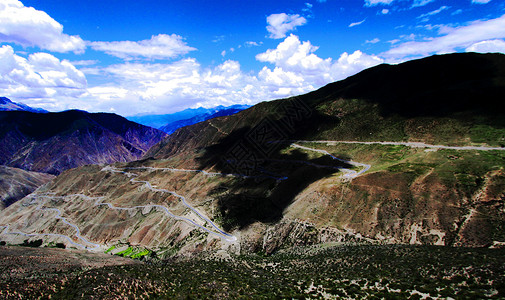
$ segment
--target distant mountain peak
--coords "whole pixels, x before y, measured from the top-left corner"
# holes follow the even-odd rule
[[[25,111],[39,113],[45,113],[49,112],[45,110],[40,108],[33,108],[24,104],[11,101],[9,98],[5,97],[0,97],[0,111]]]

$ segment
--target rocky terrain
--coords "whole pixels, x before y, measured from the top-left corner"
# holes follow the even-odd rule
[[[40,186],[52,180],[55,176],[49,174],[25,171],[21,169],[7,167],[5,166],[0,166],[0,197],[1,201],[0,209],[3,209],[8,206],[36,190]]]
[[[479,55],[470,53],[436,56],[395,66],[381,65],[308,94],[281,100],[261,103],[237,114],[213,119],[180,129],[150,149],[141,160],[107,166],[85,166],[65,171],[48,185],[0,212],[1,239],[13,245],[27,239],[44,239],[45,243],[63,242],[68,247],[132,254],[155,252],[160,257],[214,251],[226,256],[230,253],[260,253],[269,255],[287,248],[329,243],[346,244],[410,244],[479,247],[497,247],[505,243],[505,173],[504,128],[505,56],[498,54]]]
[[[65,170],[79,166],[90,164],[100,164],[130,161],[140,158],[148,149],[166,136],[162,131],[131,122],[117,115],[102,113],[93,114],[81,111],[67,111],[59,113],[35,113],[23,111],[5,111],[0,113],[0,164],[32,171],[47,173],[57,175]]]

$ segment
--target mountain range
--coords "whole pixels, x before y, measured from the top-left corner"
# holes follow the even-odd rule
[[[379,65],[305,95],[261,103],[232,115],[215,118],[178,129],[147,150],[140,160],[109,165],[86,165],[68,170],[43,187],[0,212],[0,226],[9,226],[5,231],[39,235],[51,233],[47,241],[63,241],[69,246],[114,252],[144,253],[146,249],[164,256],[212,251],[271,254],[283,248],[329,243],[413,244],[485,247],[505,244],[505,101],[505,55],[466,53],[434,56],[397,65]],[[20,140],[37,125],[21,130],[21,124],[9,135]],[[21,234],[5,235],[1,237],[12,243],[27,238]],[[84,124],[104,123],[90,114],[70,112],[86,116]],[[29,136],[35,141],[44,139],[49,133],[36,131]],[[82,131],[91,130],[89,126],[72,125]],[[14,124],[17,117],[1,123]],[[118,149],[107,148],[112,156]],[[81,141],[74,140],[75,145],[83,145]],[[13,159],[11,163],[28,159]],[[12,133],[25,132],[19,137]]]
[[[0,97],[0,111],[26,111],[40,113],[45,113],[49,112],[45,110],[40,108],[33,108],[23,104],[19,103],[12,102],[11,100],[5,97]]]
[[[57,113],[36,113],[24,111],[0,111],[0,164],[32,171],[47,173],[57,175],[68,169],[88,164],[100,164],[130,161],[140,158],[148,149],[166,136],[163,132],[152,128],[134,123],[114,114],[100,113],[93,114],[82,111],[73,110]]]
[[[148,126],[159,129],[169,134],[173,133],[176,129],[217,117],[231,115],[236,113],[249,107],[248,105],[233,105],[228,107],[222,106],[218,106],[211,108],[205,108],[201,107],[194,109],[188,109],[171,114],[157,115],[145,115],[126,117],[131,121]]]

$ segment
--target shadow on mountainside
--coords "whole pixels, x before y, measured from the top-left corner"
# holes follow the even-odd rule
[[[218,213],[222,219],[223,229],[243,228],[257,221],[264,222],[275,222],[280,220],[286,207],[290,205],[298,194],[314,182],[338,172],[340,168],[351,168],[351,165],[316,152],[311,153],[292,148],[287,140],[306,138],[329,123],[338,124],[338,119],[319,115],[311,112],[307,117],[290,123],[294,125],[291,130],[283,129],[286,122],[286,115],[276,119],[266,117],[254,127],[245,127],[235,130],[214,144],[205,148],[204,155],[198,158],[200,169],[214,168],[218,172],[240,175],[212,190],[211,194],[218,199]]]
[[[505,103],[502,99],[505,95],[505,55],[501,54],[458,53],[446,55],[437,55],[396,65],[383,64],[363,71],[344,80],[329,84],[321,89],[305,95],[307,103],[314,104],[325,100],[329,97],[349,99],[360,99],[379,104],[382,116],[398,115],[409,118],[427,116],[439,117],[452,115],[457,112],[465,112],[469,111],[475,114],[490,115],[500,114],[505,108]]]

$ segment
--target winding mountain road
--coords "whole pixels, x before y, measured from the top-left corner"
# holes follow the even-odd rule
[[[218,231],[217,232],[209,229],[200,225],[194,221],[188,218],[177,216],[171,213],[165,206],[159,205],[148,205],[131,207],[129,208],[117,207],[110,203],[100,203],[96,202],[95,205],[106,205],[112,209],[120,209],[125,210],[132,209],[153,207],[160,208],[172,217],[181,220],[186,221],[206,231],[210,234],[220,237],[229,242],[233,242],[238,239],[234,236],[221,230],[218,226],[209,219],[202,214],[195,208],[189,204],[184,196],[178,194],[174,191],[170,191],[165,189],[159,189],[154,186],[149,182],[135,179],[138,175],[133,173],[122,171],[111,166],[107,166],[101,170],[124,174],[128,177],[133,177],[130,181],[133,183],[140,183],[144,184],[147,188],[155,192],[161,192],[170,194],[180,199],[184,205],[192,211],[201,219],[209,224]],[[195,171],[212,176],[219,173],[213,174],[205,171],[195,170],[181,170],[184,171]]]
[[[332,159],[340,161],[357,167],[361,167],[361,169],[358,173],[357,171],[345,168],[338,168],[345,173],[342,177],[347,179],[351,179],[356,177],[364,173],[370,169],[371,165],[366,164],[347,160],[342,159],[335,156],[325,150],[318,149],[302,146],[295,143],[293,143],[289,146],[296,148],[317,152],[326,155],[330,156]]]
[[[499,147],[477,146],[456,146],[434,145],[428,144],[420,142],[376,142],[352,141],[342,141],[320,140],[313,141],[303,140],[297,140],[295,141],[288,141],[291,143],[312,143],[335,144],[362,144],[371,145],[375,144],[386,145],[400,145],[415,148],[425,148],[438,149],[461,150],[491,151],[495,150],[498,151],[505,151],[505,147]]]
[[[154,192],[160,192],[172,195],[180,199],[184,206],[191,210],[200,219],[211,226],[214,230],[208,228],[197,223],[196,221],[186,217],[175,215],[169,211],[167,207],[154,204],[129,207],[120,207],[108,202],[103,202],[104,197],[92,197],[81,194],[74,194],[63,196],[31,194],[27,197],[35,197],[51,199],[55,198],[80,197],[90,201],[95,201],[93,206],[106,206],[110,209],[117,210],[130,210],[150,208],[154,208],[159,209],[166,213],[169,217],[186,222],[226,241],[232,243],[236,241],[237,237],[225,232],[221,229],[213,222],[188,203],[185,197],[173,191],[157,188],[148,181],[140,180],[136,179],[137,174],[125,171],[126,170],[149,170],[154,171],[158,170],[175,172],[198,173],[208,176],[231,176],[247,178],[258,177],[240,174],[236,174],[209,172],[202,170],[181,169],[173,168],[137,167],[128,167],[121,170],[111,166],[106,166],[100,170],[106,172],[120,173],[130,178],[130,182],[143,184],[148,189]],[[56,212],[54,218],[58,219],[75,230],[74,236],[82,242],[77,244],[70,236],[61,234],[45,233],[26,233],[18,231],[8,232],[10,225],[1,225],[2,230],[1,235],[6,234],[15,234],[29,237],[44,236],[50,236],[62,238],[66,240],[71,244],[77,247],[90,250],[94,249],[98,249],[101,245],[92,242],[82,236],[80,228],[76,225],[69,222],[66,218],[62,216],[62,211],[57,208],[42,207],[48,201],[46,200],[38,204],[35,210]],[[349,179],[355,178],[367,171],[372,166],[365,164],[341,159],[336,157],[325,150],[318,149],[307,147],[293,143],[289,146],[305,150],[318,152],[329,156],[333,159],[361,168],[359,172],[350,169],[342,168],[336,168],[344,172],[343,177]],[[280,177],[276,180],[286,180],[288,177]]]

